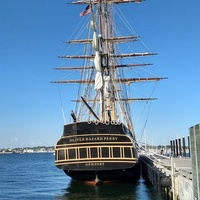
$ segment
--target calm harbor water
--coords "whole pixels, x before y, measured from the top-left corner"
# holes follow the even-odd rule
[[[81,184],[73,181],[68,177],[62,171],[58,169],[54,166],[54,158],[53,154],[47,153],[34,153],[32,154],[18,154],[0,155],[0,200],[12,200],[16,199],[21,200],[44,200],[48,199],[59,200],[125,200],[167,200],[167,198],[163,196],[158,195],[157,191],[151,185],[146,183],[141,177],[137,184],[127,183],[116,183],[97,186],[90,186]]]

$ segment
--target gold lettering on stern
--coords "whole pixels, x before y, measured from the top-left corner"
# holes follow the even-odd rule
[[[71,138],[70,137],[69,142],[73,143],[74,142],[84,142],[85,140],[84,136],[83,138],[81,137],[77,137],[75,138]]]
[[[105,136],[103,137],[80,137],[70,138],[69,141],[71,143],[82,142],[97,141],[117,141],[118,139],[118,137],[110,136]]]
[[[89,167],[90,166],[104,166],[104,163],[102,162],[100,163],[85,163],[85,166]]]

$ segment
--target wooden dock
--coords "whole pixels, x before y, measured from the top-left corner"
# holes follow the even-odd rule
[[[178,200],[200,200],[200,124],[195,125],[189,128],[188,144],[189,154],[192,158],[182,157],[182,155],[186,156],[185,147],[185,140],[183,137],[183,146],[180,138],[172,141],[170,141],[171,147],[171,153],[173,157],[167,157],[162,155],[156,154],[151,153],[147,151],[141,152],[140,159],[143,172],[143,177],[151,181],[155,188],[160,192],[164,191],[168,196],[169,194],[169,199]]]
[[[168,196],[169,196],[169,199],[173,199],[174,200],[178,199],[183,200],[193,200],[193,196],[192,173],[192,168],[191,159],[189,158],[176,158],[168,157],[156,154],[152,154],[146,152],[140,156],[141,163],[143,171],[143,177],[151,182],[155,189],[157,189],[159,193],[163,193]]]

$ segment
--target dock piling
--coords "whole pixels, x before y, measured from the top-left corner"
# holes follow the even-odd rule
[[[197,124],[189,129],[190,135],[190,145],[191,151],[192,165],[193,183],[193,189],[194,199],[200,199],[200,182],[199,178],[200,170],[200,151],[200,124]]]
[[[185,141],[185,137],[182,137],[183,149],[183,156],[186,157],[186,150]]]
[[[182,156],[182,151],[181,138],[178,139],[179,147],[179,156]]]
[[[177,158],[179,154],[178,151],[178,139],[175,139],[176,152],[176,153]]]
[[[188,151],[189,155],[188,154],[189,158],[191,156],[190,151],[190,136],[188,134],[188,149],[189,153]]]

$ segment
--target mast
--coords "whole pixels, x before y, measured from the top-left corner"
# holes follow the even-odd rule
[[[102,76],[103,77],[102,62],[102,38],[101,40],[102,34],[102,8],[101,6],[102,0],[98,0],[97,14],[98,16],[98,33],[99,31],[98,39],[99,43],[98,44],[98,48],[100,59],[99,57],[101,64],[100,62],[101,67],[100,65],[101,70],[100,68],[101,78]],[[104,109],[104,92],[103,88],[104,82],[103,78],[102,79],[102,84],[103,84],[101,88],[100,89],[100,120],[103,121],[104,121],[105,110]]]
[[[111,91],[112,91],[111,96],[112,94],[111,99],[111,103],[112,101],[111,108],[111,116],[114,122],[116,120],[115,107],[115,100],[114,89],[115,89],[112,85],[111,88],[112,86]],[[115,70],[117,66],[113,59],[112,58],[110,65],[110,72],[113,77],[114,75],[114,70]],[[113,33],[113,27],[112,20],[110,20],[111,26],[110,33],[111,37],[112,35],[113,41],[115,41]],[[131,37],[132,37],[133,40],[131,41],[136,41],[137,37],[137,36],[126,36],[125,38],[124,36],[124,40],[127,40],[128,38],[131,39]],[[111,53],[114,53],[114,42],[112,42],[110,46],[111,50]],[[112,9],[110,9],[110,10],[110,14],[112,17],[113,13]],[[120,41],[120,39],[117,40]],[[118,66],[120,66],[119,64]]]
[[[68,67],[64,66],[55,68],[57,70],[75,70],[80,72],[80,79],[70,80],[62,80],[54,81],[54,83],[65,84],[79,84],[79,92],[76,100],[74,100],[79,106],[76,113],[76,120],[78,121],[82,120],[80,116],[81,114],[85,115],[84,111],[89,112],[89,116],[87,120],[94,119],[98,119],[101,121],[112,121],[121,120],[129,129],[133,134],[133,127],[130,112],[129,102],[143,100],[147,101],[156,99],[154,98],[132,98],[127,93],[127,85],[139,82],[149,82],[158,81],[167,78],[153,77],[145,77],[141,76],[133,77],[129,75],[125,77],[123,69],[129,69],[152,65],[148,63],[135,62],[135,58],[156,55],[155,53],[149,52],[141,52],[129,51],[128,53],[124,53],[116,47],[123,47],[123,43],[134,42],[138,40],[139,36],[119,34],[116,31],[116,25],[113,21],[114,9],[112,5],[122,3],[139,3],[143,0],[80,0],[72,3],[73,4],[86,4],[90,6],[90,30],[88,29],[88,38],[76,38],[65,42],[71,45],[85,45],[84,52],[82,55],[78,52],[77,54],[59,56],[59,58],[84,61],[83,66],[74,62],[75,66],[72,65]],[[91,52],[86,53],[86,49]]]
[[[106,121],[111,121],[110,111],[110,102],[111,104],[110,97],[109,83],[110,77],[109,61],[108,58],[109,60],[108,40],[106,40],[105,43],[105,62],[105,74],[104,78],[106,83],[106,85],[104,85],[105,96],[105,100],[106,106],[105,105],[106,114],[105,119],[106,117]],[[104,37],[106,38],[110,37],[108,35],[108,19],[110,23],[111,20],[109,20],[109,16],[107,3],[105,1],[104,8],[104,30],[105,34]],[[110,29],[112,29],[112,24],[110,24]],[[115,120],[113,119],[112,119],[113,121]],[[111,37],[112,39],[112,34]]]

